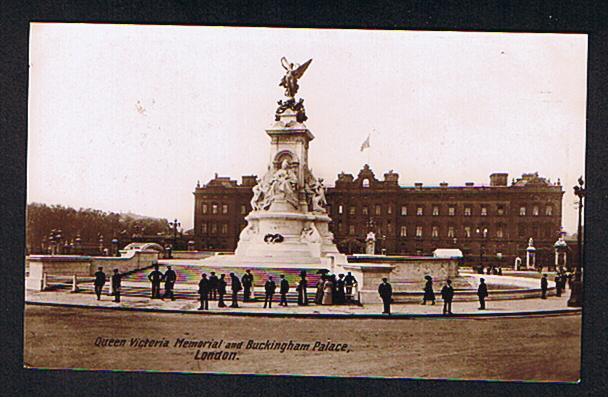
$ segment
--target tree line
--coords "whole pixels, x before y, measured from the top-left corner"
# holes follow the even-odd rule
[[[50,245],[52,233],[61,230],[61,242],[72,245],[78,236],[83,247],[97,246],[101,237],[105,246],[109,246],[113,238],[118,238],[122,244],[136,236],[164,234],[170,233],[171,229],[167,220],[163,219],[136,216],[129,214],[110,212],[87,208],[76,209],[59,205],[49,205],[37,203],[29,203],[26,209],[26,232],[28,253],[43,252]]]

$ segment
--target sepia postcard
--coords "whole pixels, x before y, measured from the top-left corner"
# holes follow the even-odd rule
[[[551,382],[580,381],[584,230],[587,38],[585,34],[274,28],[56,23],[30,24],[24,361],[26,368],[236,374]]]

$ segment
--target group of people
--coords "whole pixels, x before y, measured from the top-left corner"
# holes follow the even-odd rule
[[[353,289],[358,284],[355,278],[350,272],[345,275],[340,273],[337,278],[333,275],[322,274],[317,284],[317,290],[315,296],[315,303],[320,305],[347,304],[354,303],[353,296]],[[215,273],[211,271],[211,275],[208,279],[205,272],[199,282],[200,310],[208,310],[208,302],[215,299],[213,292],[217,289],[219,296],[218,307],[226,307],[224,300],[227,284],[224,279],[226,274],[221,274],[220,278],[214,280]],[[283,273],[278,283],[274,281],[273,276],[268,276],[264,286],[264,303],[263,308],[272,308],[273,299],[278,287],[280,297],[279,306],[288,307],[287,295],[291,289],[291,285]],[[243,298],[244,302],[252,301],[254,282],[254,277],[250,270],[247,270],[240,280],[234,273],[230,273],[230,279],[232,298],[231,308],[238,308],[238,293],[244,289]],[[306,271],[301,271],[299,281],[295,288],[298,296],[297,305],[306,306],[310,303],[307,295],[308,281]]]
[[[566,285],[568,285],[568,288],[571,288],[572,280],[574,279],[574,275],[572,273],[561,270],[558,270],[556,273],[554,278],[556,290],[556,296],[561,298],[562,292],[566,290]],[[547,299],[548,283],[548,275],[544,273],[541,279],[541,299]]]
[[[358,282],[351,272],[345,274],[339,273],[337,279],[335,275],[322,274],[316,286],[315,301],[316,305],[334,305],[355,304],[360,302],[354,298],[354,293],[353,289],[357,286]]]
[[[122,277],[118,269],[114,269],[111,279],[111,292],[114,297],[113,302],[120,303],[120,297]],[[95,272],[94,288],[96,296],[98,301],[101,300],[102,291],[107,279],[106,275],[103,271],[103,267],[98,267],[98,271]]]
[[[383,302],[383,314],[391,315],[390,306],[392,302],[392,287],[387,278],[383,278],[378,288],[378,292]],[[443,302],[443,314],[452,315],[452,304],[454,297],[454,290],[451,279],[447,279],[445,284],[440,291]],[[423,300],[421,304],[426,305],[429,301],[431,305],[435,305],[436,296],[433,287],[433,281],[432,277],[427,275],[425,278],[425,285],[423,289]],[[485,302],[488,295],[488,290],[484,278],[480,278],[480,282],[477,290],[477,294],[480,306],[478,310],[485,310],[486,306]]]

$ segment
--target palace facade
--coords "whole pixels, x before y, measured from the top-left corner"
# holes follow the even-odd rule
[[[392,171],[385,173],[382,179],[378,179],[367,164],[356,175],[340,173],[333,187],[327,187],[328,214],[332,219],[330,229],[341,252],[350,253],[364,253],[364,242],[368,232],[373,231],[376,235],[378,252],[389,254],[430,255],[436,248],[458,248],[464,253],[466,263],[485,264],[513,264],[515,258],[519,256],[524,264],[529,238],[533,239],[537,255],[537,265],[553,265],[553,244],[560,235],[563,191],[560,182],[553,183],[535,173],[525,174],[509,183],[507,173],[492,173],[488,185],[476,185],[469,181],[463,186],[449,186],[446,182],[434,187],[417,183],[412,187],[399,185],[399,174]],[[199,183],[195,189],[194,228],[196,247],[204,250],[233,251],[236,247],[240,233],[246,224],[245,218],[251,210],[250,201],[257,176],[243,176],[241,182],[217,176],[202,187]]]

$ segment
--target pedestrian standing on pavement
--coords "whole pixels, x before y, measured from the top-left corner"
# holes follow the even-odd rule
[[[353,301],[353,287],[357,284],[357,280],[356,279],[352,274],[351,272],[347,272],[345,279],[344,277],[345,288],[345,292],[346,303],[350,305]]]
[[[423,299],[422,305],[426,305],[427,300],[432,302],[431,306],[432,305],[435,305],[435,295],[433,289],[433,284],[432,277],[428,275],[426,276],[425,277],[426,283],[425,283]]]
[[[165,292],[163,298],[167,298],[168,297],[173,301],[175,300],[174,293],[174,287],[177,277],[175,271],[173,271],[171,265],[167,265],[167,270],[164,275],[165,281]]]
[[[114,293],[114,298],[113,302],[120,303],[121,280],[121,276],[118,269],[114,269],[111,281],[112,289],[113,295]]]
[[[345,275],[341,273],[338,276],[339,279],[336,282],[336,296],[335,303],[338,304],[342,305],[346,303],[345,283],[344,279]]]
[[[273,280],[272,276],[269,276],[264,286],[265,290],[265,299],[263,308],[267,308],[267,305],[270,309],[272,306],[272,299],[274,294],[276,290],[276,284]]]
[[[242,288],[241,282],[235,273],[230,273],[231,282],[232,300],[231,308],[239,308],[238,303],[238,293]]]
[[[96,272],[95,273],[95,280],[94,284],[95,292],[98,301],[100,300],[103,288],[105,284],[106,279],[106,275],[103,271],[103,267],[98,267],[98,271]]]
[[[390,307],[392,300],[392,286],[388,283],[387,278],[382,278],[382,282],[378,288],[378,292],[383,302],[383,314],[391,315]]]
[[[561,273],[557,272],[554,279],[555,283],[556,291],[556,295],[557,297],[561,297],[562,291],[562,277]]]
[[[454,294],[454,290],[452,286],[451,285],[452,281],[448,279],[443,287],[441,291],[441,295],[444,302],[443,310],[443,314],[447,314],[452,315],[452,303]]]
[[[542,299],[546,299],[547,297],[548,283],[547,278],[547,274],[543,274],[540,285],[541,289],[541,297]]]
[[[243,301],[245,302],[249,302],[251,297],[251,289],[253,285],[253,276],[250,271],[249,269],[245,271],[247,272],[242,276],[242,284],[244,291],[244,296]]]
[[[200,305],[199,310],[209,310],[209,298],[210,284],[208,279],[206,273],[202,273],[202,278],[199,282],[199,291],[198,291],[200,298]]]
[[[321,305],[323,301],[324,287],[326,276],[327,275],[323,274],[317,283],[316,288],[315,302],[317,305]]]
[[[157,298],[161,298],[160,293],[160,284],[164,277],[162,273],[159,270],[159,264],[154,264],[154,269],[148,276],[149,281],[150,279],[151,285],[151,298],[153,299]]]
[[[226,305],[224,301],[224,297],[226,293],[226,288],[227,284],[225,280],[225,274],[221,274],[219,279],[218,282],[218,293],[219,297],[218,306],[219,308],[223,308],[227,306]]]
[[[218,278],[216,275],[215,271],[211,271],[210,274],[209,278],[210,292],[210,300],[217,300],[218,288]]]
[[[327,276],[325,280],[324,281],[322,289],[323,293],[322,302],[323,305],[332,305],[333,303],[333,286],[334,288],[333,282],[330,276]]]
[[[301,279],[300,280],[296,289],[298,293],[298,305],[305,306],[309,305],[308,304],[307,288],[308,282],[306,278],[306,271],[302,270],[300,274]]]
[[[280,302],[279,304],[286,307],[288,305],[287,302],[287,292],[288,294],[290,288],[289,283],[285,277],[285,275],[281,274],[280,277],[281,278],[280,285],[280,291],[281,297]]]
[[[487,285],[485,284],[485,280],[484,278],[480,278],[480,284],[479,284],[477,293],[480,305],[479,310],[484,310],[486,309],[485,305],[485,300],[488,295]]]

